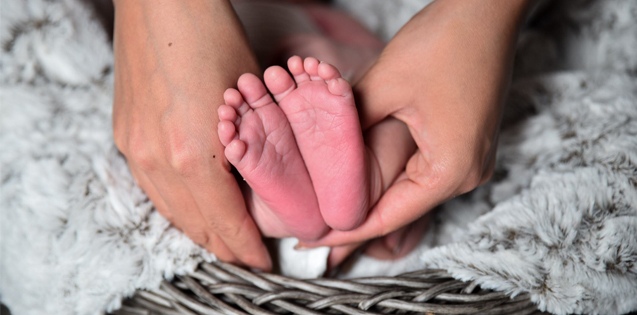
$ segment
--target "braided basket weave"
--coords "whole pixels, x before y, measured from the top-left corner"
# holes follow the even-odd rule
[[[171,283],[164,281],[158,291],[139,291],[114,314],[169,314],[173,315],[196,314],[253,314],[257,315],[292,314],[350,314],[354,315],[373,314],[406,314],[415,313],[438,314],[541,314],[526,293],[512,298],[503,293],[483,290],[474,283],[461,282],[452,278],[443,270],[422,270],[393,277],[374,277],[340,280],[323,278],[306,280],[299,280],[268,273],[253,273],[228,263],[215,262],[201,264],[198,270],[188,276],[180,276]]]

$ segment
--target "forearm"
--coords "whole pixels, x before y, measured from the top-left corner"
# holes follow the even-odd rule
[[[222,92],[227,88],[234,86],[238,77],[245,72],[257,72],[258,68],[255,58],[249,47],[241,26],[228,0],[151,1],[142,1],[114,0],[116,14],[115,29],[115,50],[116,62],[122,63],[136,71],[159,72],[166,79],[166,83],[173,93],[188,93],[191,98],[206,91],[208,100],[215,100],[214,104],[222,104]]]

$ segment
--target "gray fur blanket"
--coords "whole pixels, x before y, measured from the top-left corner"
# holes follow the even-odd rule
[[[481,286],[514,294],[529,292],[540,309],[555,313],[620,314],[637,309],[637,74],[637,1],[557,1],[538,13],[520,39],[514,81],[507,104],[500,144],[496,174],[490,183],[442,205],[419,248],[399,262],[378,262],[364,256],[347,276],[390,274],[427,267],[446,269],[458,279],[477,281]],[[192,271],[200,261],[214,259],[161,217],[133,180],[122,156],[114,149],[110,119],[113,86],[111,42],[91,7],[80,0],[3,0],[0,15],[0,167],[0,299],[16,314],[95,314],[118,308],[123,298],[142,288],[156,289],[163,278]],[[387,40],[427,2],[415,0],[337,0],[336,5],[354,14]]]

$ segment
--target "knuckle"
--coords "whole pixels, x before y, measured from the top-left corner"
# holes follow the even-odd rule
[[[479,186],[483,178],[483,171],[480,163],[476,162],[459,159],[455,159],[443,164],[436,165],[433,167],[436,171],[434,177],[439,179],[437,185],[444,185],[450,192],[455,190],[455,194],[463,194],[472,190]]]
[[[201,230],[190,230],[192,231],[187,231],[185,232],[188,237],[194,242],[205,247],[210,247],[209,244],[210,239],[208,235],[205,231]]]
[[[430,187],[440,187],[457,186],[459,174],[458,173],[457,163],[455,161],[441,160],[443,161],[437,160],[431,163],[430,167],[430,171],[427,175],[426,180],[422,181],[426,185]]]
[[[167,144],[167,158],[169,164],[174,171],[183,176],[189,176],[193,174],[197,174],[204,159],[203,153],[199,146],[191,139],[176,139],[168,139]]]
[[[238,238],[241,233],[242,225],[243,227],[245,222],[242,222],[248,218],[244,218],[240,224],[233,223],[226,220],[215,220],[212,224],[214,229],[217,234],[222,235],[227,238]]]
[[[127,136],[128,147],[127,152],[127,157],[135,163],[141,170],[145,171],[149,171],[153,170],[156,164],[156,160],[154,152],[150,143],[141,131],[140,128],[134,128]]]
[[[169,163],[172,169],[182,176],[187,176],[193,174],[197,170],[199,163],[200,158],[190,150],[181,150],[171,150],[168,157]]]
[[[483,173],[481,169],[477,168],[471,168],[471,169],[467,171],[465,177],[464,175],[464,180],[460,187],[460,193],[466,193],[473,190],[474,189],[479,186],[481,182],[483,177]]]
[[[151,150],[147,147],[131,147],[128,154],[133,162],[138,165],[141,170],[146,171],[152,171],[155,166],[155,159],[153,154]]]

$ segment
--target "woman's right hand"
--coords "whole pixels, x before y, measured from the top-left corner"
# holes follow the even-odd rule
[[[370,239],[386,236],[384,241],[373,244],[375,254],[384,258],[398,258],[418,244],[420,228],[406,227],[412,223],[426,225],[427,219],[424,215],[441,203],[472,190],[489,179],[494,169],[500,119],[510,79],[518,31],[536,2],[535,0],[481,1],[446,0],[432,2],[411,19],[389,43],[378,60],[355,87],[363,131],[367,131],[366,142],[379,166],[382,189],[371,199],[377,202],[362,225],[352,231],[332,231],[319,241],[302,243],[300,247],[335,246],[330,262],[335,264],[342,260],[355,246]],[[404,151],[409,145],[396,145],[411,138],[417,147],[415,153]],[[400,121],[404,126],[390,127]]]
[[[225,89],[235,85],[239,76],[246,72],[256,72],[258,67],[232,8],[227,0],[198,1],[120,1],[114,0],[116,13],[114,43],[115,65],[115,93],[113,111],[113,124],[115,143],[126,158],[134,177],[156,206],[157,210],[193,240],[215,254],[221,260],[241,263],[264,270],[271,269],[271,261],[257,228],[248,212],[240,189],[223,154],[224,149],[217,136],[217,107],[224,102],[222,96]]]

